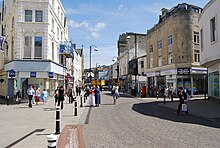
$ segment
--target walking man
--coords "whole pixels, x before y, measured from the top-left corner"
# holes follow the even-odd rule
[[[28,107],[32,108],[32,99],[35,91],[34,90],[32,87],[31,85],[27,91],[28,96],[29,100],[29,104]]]

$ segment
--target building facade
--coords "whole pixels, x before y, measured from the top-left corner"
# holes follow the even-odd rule
[[[55,89],[58,85],[63,85],[68,80],[64,77],[71,74],[71,67],[72,55],[69,54],[73,49],[68,37],[67,22],[65,15],[65,11],[60,0],[43,0],[39,1],[31,0],[24,1],[20,0],[7,0],[3,2],[2,13],[2,35],[6,37],[6,44],[4,48],[4,70],[0,75],[5,80],[5,84],[1,84],[1,88],[6,88],[6,94],[2,93],[1,95],[8,95],[12,97],[18,89],[21,89],[24,98],[27,89],[30,85],[34,85],[37,89],[39,86],[41,90],[46,89],[51,94],[53,94]],[[61,48],[60,43],[63,43]],[[65,52],[66,49],[70,51]],[[69,48],[66,47],[67,43]]]
[[[201,51],[201,65],[207,67],[208,69],[208,96],[214,98],[220,99],[219,88],[220,84],[219,80],[220,66],[220,19],[220,13],[219,9],[220,5],[220,1],[216,0],[210,0],[208,4],[204,7],[203,11],[199,20],[200,34],[201,45],[200,43]]]
[[[202,9],[196,6],[183,3],[179,4],[171,9],[167,9],[163,8],[162,13],[159,18],[159,23],[147,31],[147,38],[146,42],[147,50],[147,81],[148,93],[152,95],[157,86],[162,93],[164,88],[172,85],[176,93],[178,87],[182,86],[193,95],[199,94],[203,94],[205,86],[203,76],[207,73],[207,69],[200,66],[199,32],[198,19]]]
[[[118,41],[118,55],[117,62],[119,65],[119,81],[121,88],[124,88],[126,92],[130,91],[136,87],[136,93],[140,92],[142,85],[146,84],[146,56],[146,34],[134,33],[125,33],[121,35],[120,34]],[[132,72],[136,72],[135,74]]]

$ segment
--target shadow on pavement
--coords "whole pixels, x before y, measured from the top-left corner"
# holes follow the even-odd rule
[[[161,119],[168,120],[176,122],[188,123],[193,124],[197,124],[212,127],[216,128],[220,128],[220,124],[211,120],[205,118],[199,117],[192,115],[185,115],[184,113],[180,113],[179,115],[174,114],[175,110],[165,107],[164,107],[157,104],[162,102],[152,102],[148,103],[142,103],[134,104],[131,109],[141,114],[148,116],[156,117]]]

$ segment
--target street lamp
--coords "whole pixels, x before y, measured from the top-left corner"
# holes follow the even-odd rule
[[[134,59],[137,60],[137,34],[135,33],[133,33],[134,37],[135,50],[135,54]],[[136,68],[135,66],[136,69],[135,74],[135,89],[134,87],[135,91],[135,93],[134,94],[136,98],[137,88],[137,83],[136,85],[137,78],[137,74],[139,73],[136,72],[138,69],[137,65],[138,67],[137,63],[135,63]],[[128,35],[126,38],[126,39],[130,40],[131,38],[132,37]],[[138,61],[134,61],[136,62]]]
[[[91,67],[92,63],[91,58],[92,51],[92,47],[94,47],[94,51],[98,51],[97,47],[95,46],[97,45],[91,45],[90,48],[90,71],[89,75],[90,79],[90,84],[91,82],[92,77],[91,74],[92,72]]]

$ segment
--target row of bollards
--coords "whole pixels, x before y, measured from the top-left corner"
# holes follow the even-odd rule
[[[60,106],[56,106],[56,125],[55,134],[57,135],[54,135],[52,134],[47,136],[48,148],[56,148],[57,142],[57,136],[59,133],[60,135]],[[74,107],[73,111],[74,111],[73,115],[76,116],[78,115],[77,101],[77,97],[75,97],[75,102],[73,104],[73,109]],[[83,99],[81,95],[80,98],[80,107],[83,107]],[[87,96],[84,96],[84,103],[86,102],[87,98]]]

